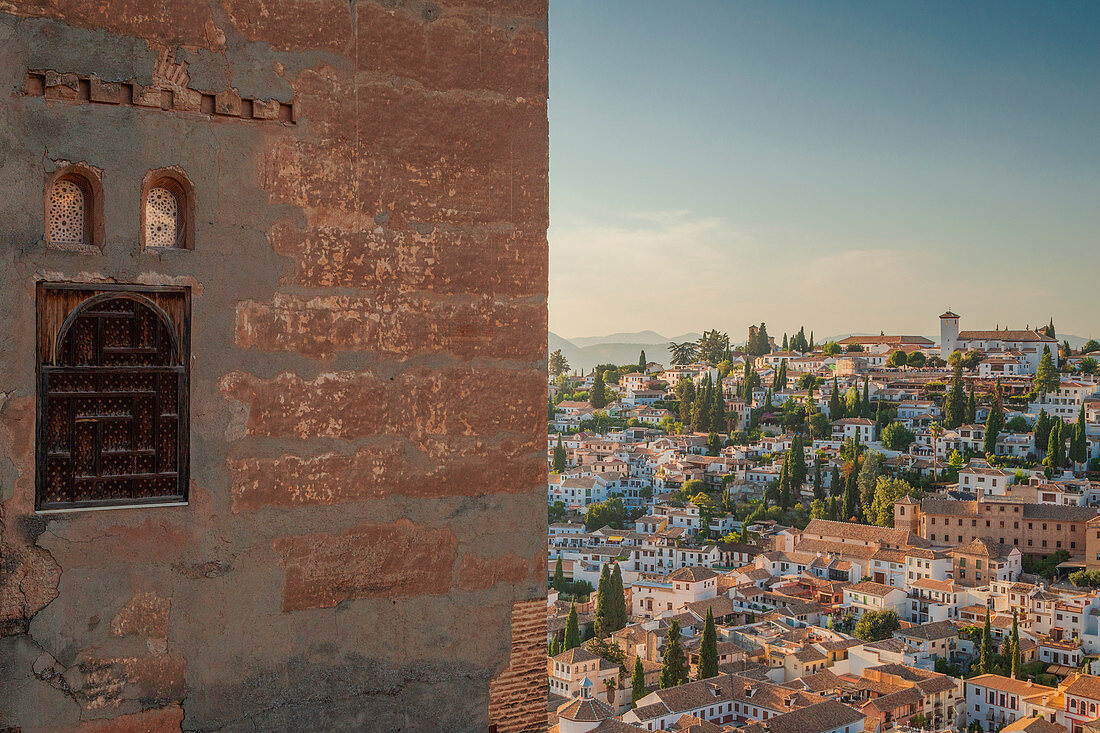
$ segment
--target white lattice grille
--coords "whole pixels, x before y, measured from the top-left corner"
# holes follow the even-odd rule
[[[165,188],[155,187],[148,192],[145,205],[145,244],[149,247],[173,247],[177,245],[177,238],[179,218],[179,206],[176,196],[169,190]]]
[[[64,244],[79,244],[84,242],[85,228],[85,199],[84,192],[76,183],[66,180],[59,180],[54,183],[49,196],[46,220],[47,238],[50,242]]]

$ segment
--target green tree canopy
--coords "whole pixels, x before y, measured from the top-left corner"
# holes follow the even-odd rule
[[[900,627],[900,621],[896,612],[892,610],[884,610],[882,611],[869,611],[864,613],[856,625],[853,633],[856,637],[868,642],[879,641],[891,637]]]
[[[680,636],[680,625],[678,621],[672,620],[669,625],[664,646],[662,668],[660,675],[660,687],[663,689],[680,685],[689,681],[689,667],[685,653],[681,645]]]
[[[708,606],[706,615],[704,629],[700,645],[699,660],[697,671],[697,679],[701,680],[717,676],[719,674],[718,661],[717,638],[715,624],[712,611]]]
[[[898,451],[907,451],[909,447],[915,439],[914,433],[899,422],[894,421],[884,429],[882,436],[882,441],[885,447],[891,450]]]

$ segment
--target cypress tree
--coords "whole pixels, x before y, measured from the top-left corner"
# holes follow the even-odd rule
[[[556,561],[554,574],[552,583],[552,587],[560,593],[564,591],[565,585],[562,558],[559,556]]]
[[[944,411],[944,423],[947,428],[955,428],[964,423],[966,415],[966,398],[963,387],[962,368],[961,360],[957,360],[954,366],[954,373],[951,387],[945,398]]]
[[[793,439],[790,454],[791,459],[790,484],[796,495],[800,495],[802,487],[806,479],[808,471],[806,462],[804,449],[801,437],[796,435]]]
[[[811,330],[808,346],[809,351],[813,352],[814,348],[814,332]]]
[[[1065,464],[1066,452],[1065,443],[1062,431],[1063,420],[1057,417],[1052,419],[1052,426],[1048,440],[1048,462],[1052,472],[1062,468]]]
[[[635,662],[632,675],[632,701],[635,703],[640,699],[646,695],[645,682],[645,674],[643,664],[640,656],[637,656]]]
[[[813,484],[813,492],[815,500],[821,500],[825,498],[823,483],[822,468],[822,462],[819,456],[815,456]]]
[[[712,611],[708,606],[699,654],[699,661],[697,671],[697,679],[702,680],[719,675],[716,629]]]
[[[648,362],[646,356],[644,349],[639,352],[640,353],[638,365],[638,369],[640,373],[645,374],[646,372]]]
[[[1071,446],[1070,457],[1074,463],[1081,464],[1085,463],[1088,457],[1087,436],[1086,432],[1085,409],[1083,404],[1082,406],[1073,433]]]
[[[842,512],[843,514],[843,521],[849,521],[859,513],[859,497],[857,483],[858,475],[860,468],[858,452],[854,455],[852,468],[848,476],[844,491]]]
[[[553,456],[553,470],[557,473],[562,473],[566,467],[566,452],[562,442],[561,434],[559,434],[556,446],[555,445]]]
[[[562,651],[567,651],[580,645],[580,636],[578,620],[575,604],[571,603],[569,615],[568,614]]]
[[[987,455],[995,455],[996,443],[1004,423],[1001,385],[999,379],[996,384],[994,400],[986,420],[983,451]]]
[[[977,419],[977,411],[975,393],[973,388],[970,388],[968,395],[965,421],[968,424],[974,424]]]
[[[834,497],[838,496],[841,494],[843,487],[840,470],[838,466],[834,465],[831,472],[830,489],[830,494]]]
[[[614,612],[610,628],[611,633],[622,629],[627,625],[629,618],[629,613],[626,606],[625,593],[621,569],[619,564],[615,563],[614,568],[611,574],[611,582],[613,609]]]
[[[837,378],[838,377],[834,376],[829,403],[829,414],[830,420],[837,420],[843,417],[844,408],[840,396]]]
[[[782,343],[782,351],[789,351],[788,337],[786,333],[784,333]]]
[[[782,466],[778,482],[779,504],[784,511],[788,510],[791,504],[790,476],[789,469],[790,458],[784,461]]]
[[[1018,629],[1017,612],[1013,608],[1013,620],[1009,642],[1009,648],[1011,672],[1011,676],[1013,679],[1017,678],[1019,673],[1020,659],[1019,638]]]
[[[993,669],[993,653],[991,635],[990,616],[989,609],[987,608],[984,628],[981,642],[979,660],[979,669],[980,673],[985,674],[992,673]]]
[[[672,620],[669,625],[663,655],[662,669],[660,675],[660,685],[662,689],[673,687],[686,683],[689,678],[689,668],[686,657],[680,642],[680,625],[678,621]]]
[[[614,613],[609,609],[610,601],[609,596],[611,583],[608,565],[604,563],[601,570],[596,596],[596,608],[594,621],[595,635],[603,639],[609,632],[609,614]]]
[[[865,376],[864,379],[861,412],[861,417],[869,417],[870,413],[869,384],[869,376]]]
[[[606,389],[603,374],[597,369],[589,396],[589,401],[592,407],[601,408],[607,405]]]
[[[1060,378],[1058,373],[1054,366],[1049,345],[1044,347],[1044,351],[1041,358],[1035,375],[1033,379],[1033,388],[1042,394],[1056,391],[1060,384]]]
[[[1051,427],[1051,422],[1044,409],[1041,409],[1033,427],[1033,432],[1037,450],[1041,453],[1046,451],[1048,447],[1048,443]]]

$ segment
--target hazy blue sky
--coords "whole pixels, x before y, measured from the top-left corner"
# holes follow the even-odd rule
[[[938,315],[948,306],[963,316],[962,328],[1024,327],[1053,316],[1060,332],[1100,337],[1100,2],[797,2],[553,0],[550,4],[551,259],[550,328],[565,337],[650,328],[667,335],[719,326],[742,340],[747,323],[767,320],[771,334],[794,330],[803,323],[820,336],[844,331],[938,333]]]

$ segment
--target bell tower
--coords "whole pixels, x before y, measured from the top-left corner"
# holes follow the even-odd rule
[[[894,504],[894,528],[919,534],[919,516],[920,504],[910,497],[907,494]]]
[[[960,316],[949,310],[940,315],[940,338],[941,358],[945,360],[958,348],[958,344],[959,324]]]

